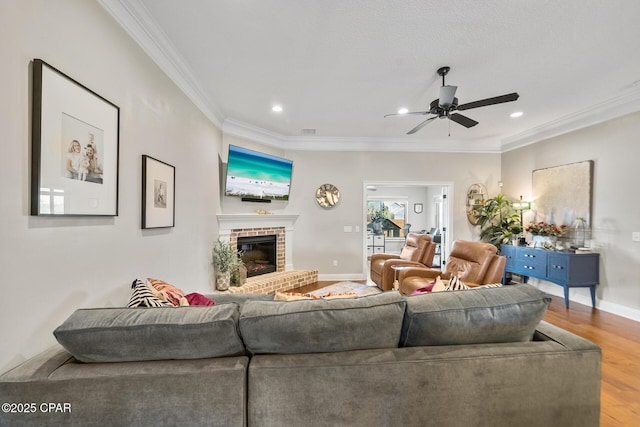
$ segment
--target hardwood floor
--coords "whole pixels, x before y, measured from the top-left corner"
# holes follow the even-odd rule
[[[600,417],[600,427],[624,427],[640,425],[640,323],[571,301],[569,310],[565,308],[563,299],[554,296],[544,319],[548,322],[598,344],[602,350],[601,412]],[[318,282],[296,290],[298,292],[310,292],[336,282]]]
[[[599,345],[602,351],[601,412],[599,424],[603,427],[611,427],[640,425],[640,323],[577,303],[571,302],[569,309],[565,309],[563,298],[554,297],[544,319],[548,322],[589,340]]]

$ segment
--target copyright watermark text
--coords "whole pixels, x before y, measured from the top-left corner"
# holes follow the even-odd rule
[[[2,413],[72,413],[72,408],[71,403],[65,402],[44,402],[40,403],[30,402],[22,402],[18,403],[6,402],[2,404]]]

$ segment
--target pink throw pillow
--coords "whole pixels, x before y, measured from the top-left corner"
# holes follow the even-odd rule
[[[215,301],[214,301],[207,297],[199,293],[192,293],[185,295],[185,297],[189,303],[189,305],[198,306],[210,306],[215,305]]]

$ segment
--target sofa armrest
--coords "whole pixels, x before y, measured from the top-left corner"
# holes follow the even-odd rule
[[[13,382],[30,381],[45,380],[54,372],[59,368],[72,360],[73,356],[68,352],[59,344],[56,344],[24,362],[0,376],[0,382]]]
[[[412,276],[418,277],[431,280],[439,276],[443,279],[448,279],[448,275],[440,270],[431,268],[427,268],[423,267],[422,268],[416,267],[418,268],[411,268],[399,271],[398,279],[401,283],[405,279]],[[447,276],[446,278],[443,276]]]
[[[536,328],[534,335],[534,341],[546,341],[551,340],[565,347],[568,351],[587,350],[592,350],[601,353],[600,347],[594,343],[586,339],[544,321],[541,321]]]
[[[382,270],[382,282],[384,286],[383,290],[389,290],[393,289],[393,284],[397,276],[399,283],[400,281],[400,274],[404,269],[400,270],[396,270],[393,268],[398,266],[405,267],[409,267],[410,270],[417,269],[424,269],[424,265],[416,261],[411,261],[399,259],[395,260],[387,260],[384,264]]]
[[[399,255],[389,254],[383,253],[379,253],[377,254],[373,254],[370,256],[370,260],[372,263],[377,262],[383,262],[390,259],[400,259]]]

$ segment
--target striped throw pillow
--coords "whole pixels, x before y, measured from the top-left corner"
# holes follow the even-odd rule
[[[143,307],[173,307],[172,303],[167,301],[163,301],[155,296],[153,292],[146,283],[136,278],[132,283],[133,292],[127,306],[128,308]]]

